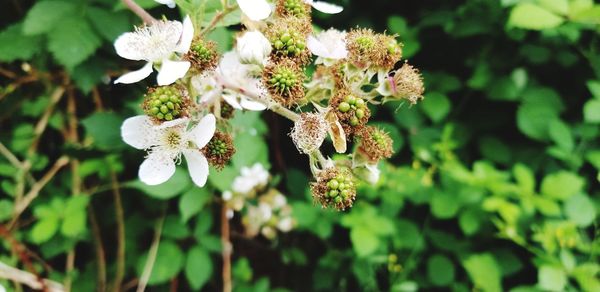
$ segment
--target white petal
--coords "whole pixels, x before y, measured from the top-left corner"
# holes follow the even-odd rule
[[[115,50],[118,55],[126,59],[135,60],[141,60],[145,59],[143,55],[135,44],[139,42],[139,38],[135,33],[127,32],[122,34],[115,40],[114,45]]]
[[[135,71],[129,72],[121,76],[117,79],[114,82],[114,84],[122,83],[129,84],[137,82],[142,80],[147,77],[153,72],[152,64],[153,63],[149,62],[147,64],[140,69]]]
[[[140,166],[138,174],[140,180],[146,184],[151,185],[156,185],[161,184],[167,181],[174,174],[176,169],[174,161],[170,157],[162,155],[158,152],[154,152],[149,154],[149,155]]]
[[[311,52],[315,55],[328,58],[330,54],[326,47],[317,39],[311,35],[312,36],[308,36],[307,41],[307,46]]]
[[[255,111],[261,111],[266,109],[267,107],[263,103],[255,101],[250,100],[242,97],[241,102],[241,106],[245,109]]]
[[[348,52],[345,45],[341,46],[339,46],[335,48],[335,49],[331,54],[331,58],[336,59],[342,59],[347,57],[348,53]]]
[[[205,158],[199,150],[184,150],[183,153],[186,159],[188,167],[188,170],[193,182],[199,187],[203,187],[206,183],[209,171],[209,167],[207,159]]]
[[[191,20],[189,16],[186,16],[183,22],[183,26],[181,38],[177,48],[176,51],[183,54],[187,53],[191,45],[194,35],[194,28]]]
[[[331,14],[335,14],[339,13],[343,11],[343,7],[333,4],[325,2],[319,1],[313,1],[311,5],[315,9],[324,13]]]
[[[271,7],[266,0],[236,0],[240,8],[245,15],[252,20],[255,21],[263,20],[269,16],[271,12]]]
[[[174,8],[176,5],[175,1],[173,0],[155,0],[156,2],[166,5],[170,8]]]
[[[189,139],[195,143],[198,148],[203,148],[212,138],[214,134],[216,127],[216,119],[214,115],[208,114],[190,131],[189,135]]]
[[[191,65],[189,61],[173,61],[166,59],[162,61],[161,67],[157,76],[157,84],[161,86],[168,85],[173,83],[180,78],[184,77]]]
[[[189,119],[190,118],[185,117],[181,118],[175,119],[171,121],[165,121],[154,127],[157,129],[164,129],[168,128],[175,127],[188,123]],[[186,128],[182,126],[183,130],[184,129]]]
[[[124,142],[133,147],[139,149],[145,149],[149,148],[154,145],[155,145],[156,137],[155,133],[151,119],[147,116],[143,115],[139,115],[126,119],[121,126],[121,136]]]
[[[241,110],[243,109],[241,105],[238,103],[237,98],[237,94],[225,93],[222,96],[223,99],[230,105],[235,109]]]

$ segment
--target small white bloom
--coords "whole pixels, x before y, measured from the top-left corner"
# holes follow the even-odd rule
[[[184,61],[180,60],[177,54],[185,54],[190,48],[194,32],[193,26],[190,18],[187,15],[183,22],[175,21],[159,21],[144,27],[138,28],[133,32],[128,32],[123,34],[117,38],[114,44],[115,49],[118,55],[124,58],[137,61],[142,60],[148,62],[141,69],[127,73],[118,78],[114,83],[135,83],[145,78],[151,74],[153,70],[153,65],[158,65],[158,70],[157,81],[158,85],[168,85],[173,83],[178,79],[184,77],[191,65],[188,61]]]
[[[262,66],[266,64],[268,57],[272,50],[271,45],[269,41],[261,32],[257,31],[249,31],[237,39],[237,45],[236,49],[238,53],[241,63],[248,64],[253,64]]]
[[[342,59],[347,57],[348,53],[345,40],[346,32],[341,32],[335,29],[329,29],[329,30],[320,32],[316,37],[309,36],[307,40],[307,46],[312,53],[317,56],[326,60],[326,65],[330,65],[331,61]],[[323,63],[323,60],[317,60],[317,63]]]
[[[216,70],[209,75],[200,75],[192,77],[192,85],[197,92],[202,95],[200,102],[206,104],[211,104],[216,102],[220,102],[220,96],[234,108],[239,110],[243,109],[256,111],[260,111],[266,109],[266,105],[249,97],[250,96],[256,97],[262,95],[262,86],[260,80],[251,76],[252,65],[242,64],[238,56],[235,52],[231,51],[224,54]],[[232,87],[238,89],[233,91]]]
[[[176,5],[175,1],[173,0],[154,0],[157,2],[161,4],[167,5],[170,8],[174,8]]]
[[[154,125],[150,117],[143,115],[132,117],[125,120],[121,128],[122,140],[136,149],[148,149],[148,155],[140,167],[138,175],[141,181],[149,185],[156,185],[166,182],[175,172],[175,162],[180,160],[182,154],[186,157],[189,173],[194,183],[201,187],[205,185],[209,169],[207,160],[199,150],[209,142],[214,134],[216,126],[216,121],[214,115],[210,114],[203,117],[201,121],[190,130],[186,130],[190,119],[183,118],[163,123],[159,125]]]
[[[6,292],[6,290],[3,285],[0,284],[0,292]]]
[[[367,182],[373,185],[375,185],[379,180],[381,171],[378,169],[377,164],[367,164],[365,166],[368,171],[366,178]]]
[[[241,167],[241,175],[235,178],[232,185],[232,190],[237,193],[246,194],[252,192],[254,189],[259,188],[266,186],[268,182],[269,174],[267,170],[260,163],[256,163],[251,167]]]
[[[294,223],[293,219],[290,217],[285,217],[281,219],[280,220],[277,225],[277,227],[280,231],[284,232],[288,232],[292,230]]]

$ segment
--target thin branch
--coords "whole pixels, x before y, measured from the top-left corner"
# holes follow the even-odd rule
[[[93,239],[95,247],[96,255],[97,271],[98,291],[106,291],[106,262],[105,253],[102,240],[101,233],[95,214],[93,207],[90,202],[90,204],[88,207],[88,218],[89,216],[92,231]]]
[[[125,271],[125,250],[126,246],[125,233],[124,214],[121,199],[121,195],[118,181],[115,172],[111,169],[110,173],[111,179],[111,184],[113,192],[115,203],[115,216],[117,224],[117,256],[115,277],[113,285],[113,291],[118,292],[120,291]]]
[[[34,137],[33,141],[28,150],[28,157],[34,154],[40,139],[48,124],[49,119],[54,111],[55,106],[59,102],[65,91],[65,87],[60,86],[55,89],[51,95],[50,100],[50,104],[46,108],[42,116],[36,125],[34,129]]]
[[[2,154],[14,167],[18,168],[22,168],[22,164],[16,156],[1,142],[0,143],[0,154]]]
[[[122,0],[123,3],[145,23],[147,24],[151,24],[157,21],[154,17],[150,15],[147,11],[140,6],[133,0]]]
[[[0,278],[6,279],[18,283],[24,284],[35,290],[40,290],[45,289],[45,291],[54,292],[61,292],[65,291],[63,286],[61,284],[51,280],[38,278],[37,276],[33,274],[7,265],[0,261]]]
[[[156,224],[154,238],[148,253],[148,257],[144,266],[143,272],[140,278],[136,292],[141,292],[145,291],[145,289],[149,280],[157,254],[164,221],[166,213],[163,215]]]
[[[225,16],[235,10],[236,6],[232,5],[233,6],[224,6],[223,10],[216,13],[211,21],[208,26],[205,27],[200,33],[201,36],[203,36],[215,27]]]
[[[223,264],[222,268],[223,290],[225,292],[232,292],[231,269],[231,263],[232,245],[230,239],[230,234],[229,219],[227,215],[228,211],[228,207],[226,203],[223,203],[221,213],[221,232],[222,254],[222,258]]]
[[[10,225],[13,226],[16,221],[20,215],[39,194],[39,193],[43,188],[56,174],[61,168],[68,164],[70,158],[63,156],[57,160],[48,172],[36,183],[32,186],[30,190],[15,206],[14,211],[13,220]]]

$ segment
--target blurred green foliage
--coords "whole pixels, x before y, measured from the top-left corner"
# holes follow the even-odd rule
[[[124,146],[118,133],[121,121],[138,112],[143,86],[132,89],[110,85],[110,78],[135,65],[119,61],[112,48],[113,39],[139,22],[118,0],[46,0],[38,1],[10,1],[3,4],[0,37],[0,122],[0,141],[19,160],[0,159],[0,221],[5,232],[1,232],[0,262],[19,267],[30,263],[37,274],[61,282],[71,279],[73,291],[91,291],[98,287],[110,287],[119,270],[117,235],[119,212],[111,195],[122,198],[125,231],[124,285],[134,285],[142,273],[156,228],[162,227],[162,235],[149,283],[155,291],[166,291],[173,286],[181,290],[220,290],[219,208],[214,198],[228,188],[241,167],[260,162],[282,176],[279,186],[292,203],[298,226],[292,233],[280,235],[277,240],[233,238],[235,291],[240,291],[316,291],[435,291],[600,291],[598,211],[600,207],[600,6],[589,0],[477,0],[398,3],[394,1],[341,1],[347,10],[338,16],[315,15],[317,26],[347,28],[357,24],[396,34],[405,43],[404,56],[423,71],[426,84],[426,100],[412,108],[389,105],[375,113],[395,140],[396,156],[382,167],[382,178],[376,186],[361,186],[355,207],[343,213],[321,210],[310,201],[306,164],[286,139],[288,125],[267,114],[246,113],[236,115],[234,126],[241,134],[235,140],[238,152],[232,164],[219,173],[211,169],[208,188],[193,188],[187,173],[178,171],[166,185],[149,187],[136,180],[141,154]],[[63,153],[72,162],[53,177],[13,225],[15,202],[31,193]],[[165,8],[150,0],[138,1],[156,15],[178,18],[176,9]],[[231,46],[232,31],[220,27],[209,36],[219,42],[222,52]],[[204,19],[209,19],[219,8],[218,1],[207,1]],[[99,242],[104,246],[104,280],[98,250]],[[275,150],[287,148],[283,164]],[[70,255],[75,257],[72,268],[63,268]],[[236,24],[240,14],[234,14],[226,24]],[[194,6],[202,1],[179,1]],[[11,292],[12,283],[0,280]]]

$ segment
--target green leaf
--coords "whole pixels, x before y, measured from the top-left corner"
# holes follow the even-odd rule
[[[48,48],[56,60],[65,67],[70,70],[90,57],[102,43],[100,38],[94,31],[86,20],[81,17],[68,17],[61,20],[57,27],[48,33]]]
[[[588,90],[589,90],[595,98],[600,99],[600,81],[596,80],[591,80],[586,83]]]
[[[513,174],[518,185],[525,191],[532,193],[535,189],[535,178],[533,173],[530,168],[523,164],[519,163],[513,167]]]
[[[467,257],[462,263],[476,287],[485,292],[498,292],[502,291],[501,280],[501,275],[500,268],[495,259],[491,254],[487,253],[481,254],[473,254]]]
[[[584,119],[586,122],[596,124],[600,124],[600,99],[594,99],[586,102],[583,109]]]
[[[460,203],[458,199],[452,194],[440,191],[438,191],[433,194],[431,201],[431,211],[435,217],[442,219],[446,219],[454,217],[460,207]]]
[[[232,159],[232,163],[238,168],[246,166],[251,166],[257,162],[259,162],[264,165],[268,165],[268,148],[263,137],[258,135],[254,135],[250,133],[241,133],[235,137],[234,142],[236,152]]]
[[[376,234],[369,229],[363,226],[359,226],[353,227],[350,234],[350,238],[353,244],[354,250],[356,251],[357,255],[363,257],[371,254],[375,252],[379,246],[380,242]]]
[[[526,29],[539,30],[554,28],[562,24],[565,19],[535,4],[526,2],[527,3],[521,3],[515,6],[511,11],[508,22],[508,25]]]
[[[165,218],[163,229],[163,234],[162,232],[163,237],[180,240],[184,239],[190,236],[190,232],[187,226],[176,215],[170,215]]]
[[[78,196],[70,197],[66,203],[63,215],[63,221],[61,227],[61,233],[67,237],[75,237],[82,234],[86,229],[86,225],[87,215],[86,208],[89,202],[89,196],[80,195]]]
[[[441,121],[446,117],[450,110],[451,106],[450,100],[444,95],[440,93],[436,92],[433,92],[426,94],[425,99],[420,103],[424,112],[432,121],[437,122]]]
[[[586,227],[593,223],[596,217],[596,211],[594,203],[589,197],[582,194],[578,194],[569,198],[565,203],[564,207],[566,216],[572,221],[578,225],[582,227]]]
[[[178,195],[188,188],[191,184],[191,180],[186,170],[185,170],[180,167],[176,169],[175,174],[166,182],[160,185],[153,186],[147,185],[142,182],[138,180],[128,184],[128,186],[138,189],[142,191],[153,198],[160,199],[164,200],[172,198]]]
[[[52,238],[57,231],[59,227],[60,221],[58,217],[54,216],[46,217],[39,220],[33,227],[30,234],[31,241],[37,244],[40,244],[46,242],[51,238]]]
[[[121,33],[128,31],[131,27],[128,16],[125,12],[118,12],[110,11],[103,9],[95,7],[89,7],[87,13],[88,18],[93,26],[100,35],[108,41],[113,42]]]
[[[209,280],[213,272],[213,267],[212,262],[208,253],[203,249],[197,246],[189,250],[186,261],[185,272],[186,277],[192,289],[197,290],[201,289]]]
[[[23,32],[27,35],[33,35],[52,31],[56,27],[60,25],[61,20],[72,17],[76,13],[76,8],[73,3],[65,1],[40,1],[35,4],[28,12],[25,18],[23,29]]]
[[[549,291],[563,291],[567,283],[567,276],[564,270],[558,267],[545,265],[538,270],[538,284],[540,288]]]
[[[550,121],[548,130],[551,138],[556,144],[566,151],[572,151],[575,143],[570,129],[568,125],[558,119],[553,119],[555,120]]]
[[[471,209],[461,212],[459,219],[459,224],[462,231],[467,235],[471,235],[478,231],[480,227],[482,219],[480,213]]]
[[[192,188],[186,192],[182,195],[179,201],[179,207],[181,218],[183,222],[187,222],[191,217],[195,215],[209,202],[212,197],[206,188]]]
[[[561,212],[561,209],[559,204],[555,201],[551,199],[544,197],[537,196],[533,197],[533,202],[537,210],[538,210],[543,214],[546,216],[560,216]]]
[[[107,112],[96,112],[82,120],[81,122],[86,132],[93,140],[95,146],[103,150],[108,150],[121,149],[127,147],[122,141],[119,129],[120,129],[123,119],[115,113]]]
[[[435,254],[428,259],[427,264],[427,273],[428,277],[434,285],[439,286],[446,286],[453,282],[455,275],[455,271],[454,266],[451,260],[444,256],[439,254]]]
[[[230,190],[232,184],[234,179],[239,175],[239,171],[235,167],[231,166],[225,166],[221,171],[217,171],[212,167],[209,172],[208,180],[212,186],[216,187],[219,191],[223,192],[229,190]],[[236,153],[235,156],[240,155]]]
[[[12,201],[2,199],[4,200],[0,200],[0,222],[1,222],[12,217],[13,207],[14,209],[13,205],[14,205]]]
[[[41,51],[43,47],[41,41],[43,40],[37,36],[27,36],[22,34],[22,29],[23,25],[19,23],[9,26],[0,33],[0,56],[0,61],[10,62],[16,60],[26,60],[31,58],[35,54]]]
[[[185,258],[183,253],[175,243],[169,240],[162,240],[159,245],[156,257],[148,284],[151,285],[162,284],[167,282],[179,274],[183,267]],[[137,269],[138,275],[141,275],[147,260],[147,254],[139,258],[137,265]]]
[[[569,12],[569,0],[537,0],[537,1],[540,5],[548,10],[561,15],[567,15]]]
[[[573,173],[565,171],[559,171],[559,172],[548,175],[542,180],[541,187],[541,193],[552,198],[563,200],[565,200],[578,193],[582,191],[585,183],[584,179]]]
[[[548,131],[549,125],[548,121],[555,120],[559,114],[551,107],[540,104],[527,103],[520,106],[517,112],[517,126],[522,132],[531,138],[538,140],[546,140],[549,136]]]

